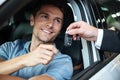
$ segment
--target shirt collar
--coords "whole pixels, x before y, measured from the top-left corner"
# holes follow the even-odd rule
[[[27,41],[24,46],[25,50],[28,52],[30,52],[29,48],[31,43],[31,41]]]

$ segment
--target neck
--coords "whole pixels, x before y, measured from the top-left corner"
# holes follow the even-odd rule
[[[41,44],[42,44],[39,40],[39,42],[32,39],[30,47],[30,51],[32,51],[36,48]]]
[[[44,42],[39,40],[33,39],[32,39],[30,47],[30,51],[32,51],[37,48],[40,44],[53,44],[53,42]]]

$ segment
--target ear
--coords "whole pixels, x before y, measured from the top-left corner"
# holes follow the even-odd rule
[[[30,15],[30,25],[33,26],[34,26],[34,16],[32,15]]]

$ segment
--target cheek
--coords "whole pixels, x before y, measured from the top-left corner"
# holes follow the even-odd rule
[[[38,29],[39,28],[45,24],[42,22],[37,22],[37,20],[34,24],[34,27]]]
[[[60,33],[62,27],[61,26],[57,26],[55,29],[56,33]]]

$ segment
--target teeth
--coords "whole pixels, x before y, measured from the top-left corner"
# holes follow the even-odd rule
[[[52,33],[46,30],[42,30],[47,33]]]

